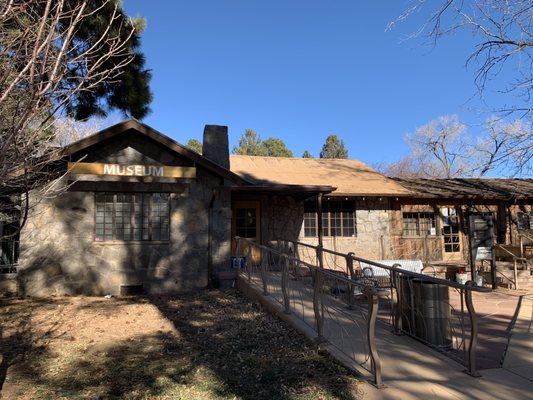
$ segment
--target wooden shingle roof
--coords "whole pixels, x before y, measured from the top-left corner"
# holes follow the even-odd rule
[[[410,192],[397,182],[384,176],[359,160],[273,157],[233,155],[230,158],[230,170],[246,180],[253,182],[257,185],[326,185],[336,188],[331,196],[411,196]]]
[[[415,197],[426,198],[467,198],[508,200],[515,199],[529,199],[533,200],[533,179],[497,179],[465,178],[443,179],[401,178],[392,178],[397,182],[415,194]]]

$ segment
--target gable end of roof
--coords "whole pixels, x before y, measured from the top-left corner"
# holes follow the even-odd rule
[[[131,130],[133,130],[165,147],[174,152],[191,160],[206,169],[238,185],[248,185],[252,183],[201,155],[191,150],[160,132],[143,123],[135,119],[131,119],[119,123],[64,147],[61,152],[61,157],[68,157],[73,155],[100,143],[114,138]]]

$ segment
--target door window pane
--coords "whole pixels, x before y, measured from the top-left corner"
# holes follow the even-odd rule
[[[235,221],[236,235],[240,237],[247,238],[256,238],[257,234],[257,221],[256,208],[237,208],[236,210]]]
[[[447,253],[455,253],[460,252],[459,222],[456,209],[453,207],[443,207],[441,211],[443,223],[442,231],[444,244],[444,251]]]

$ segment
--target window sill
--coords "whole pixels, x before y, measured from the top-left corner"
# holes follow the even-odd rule
[[[438,235],[434,235],[420,236],[403,236],[402,234],[401,238],[406,239],[422,239],[426,238],[435,239],[439,237]]]
[[[324,239],[354,239],[358,237],[359,236],[356,235],[352,236],[323,236]],[[311,239],[318,239],[318,236],[304,236],[304,238]]]
[[[137,245],[143,244],[141,245],[160,245],[164,244],[168,245],[171,243],[170,240],[153,241],[143,240],[145,241],[140,240],[128,241],[121,240],[107,241],[101,241],[93,240],[93,244],[100,245],[128,245],[132,244]]]

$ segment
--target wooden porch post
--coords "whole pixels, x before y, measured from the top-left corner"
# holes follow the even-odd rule
[[[467,227],[468,245],[469,262],[471,270],[471,280],[475,282],[476,257],[474,253],[473,244],[473,224],[471,220],[472,208],[471,204],[468,204],[466,212]]]
[[[318,247],[319,249],[317,253],[319,266],[323,269],[323,255],[322,251],[323,247],[323,223],[322,218],[323,194],[319,193],[317,197],[317,218],[318,240]]]
[[[323,230],[322,211],[323,195],[321,192],[317,197],[317,216],[318,238],[318,244],[321,248],[323,245]]]

